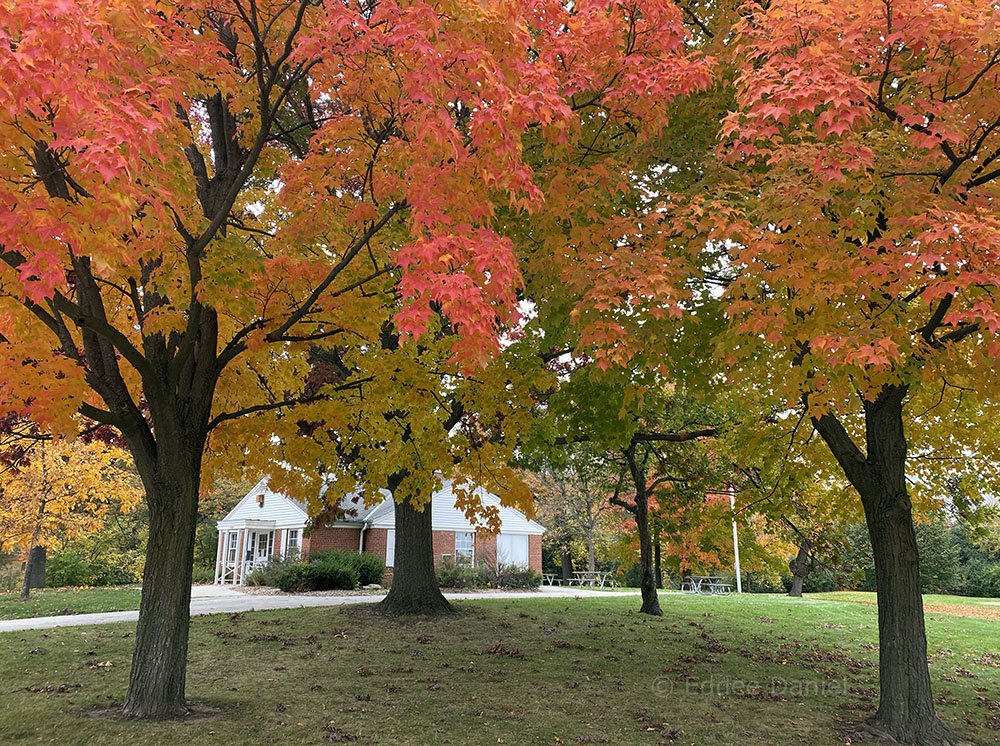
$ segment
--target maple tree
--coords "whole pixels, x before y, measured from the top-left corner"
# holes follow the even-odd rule
[[[391,590],[375,609],[389,615],[450,612],[451,607],[440,592],[433,566],[433,536],[429,506],[430,496],[449,480],[457,498],[456,506],[465,512],[470,521],[496,533],[499,529],[499,511],[481,504],[479,488],[498,494],[503,505],[513,505],[530,514],[534,508],[531,494],[509,466],[516,443],[532,419],[526,393],[537,385],[538,369],[512,355],[501,355],[472,374],[464,374],[456,361],[450,361],[451,335],[438,323],[416,343],[400,345],[391,326],[383,328],[380,354],[358,357],[351,375],[371,375],[373,382],[363,399],[344,400],[339,410],[342,420],[336,428],[329,422],[299,422],[308,434],[330,480],[321,500],[319,515],[333,517],[348,494],[372,506],[384,499],[379,490],[389,490],[395,501],[395,565]]]
[[[386,320],[405,336],[421,336],[438,313],[452,330],[451,353],[467,367],[485,364],[497,347],[499,327],[511,318],[520,273],[511,242],[495,226],[500,207],[512,215],[539,208],[546,185],[525,162],[524,137],[547,148],[575,141],[580,112],[610,111],[655,116],[659,99],[705,79],[704,65],[688,56],[678,11],[672,3],[606,3],[358,2],[197,2],[185,4],[46,0],[28,4],[5,0],[0,6],[2,116],[3,302],[0,324],[4,408],[54,430],[70,432],[75,412],[122,431],[145,487],[150,509],[150,538],[142,603],[125,712],[130,717],[163,717],[183,711],[191,556],[205,446],[222,450],[248,414],[295,456],[296,478],[319,485],[309,444],[297,449],[297,421],[286,410],[309,408],[311,419],[337,423],[336,392],[362,396],[371,378],[356,376],[309,390],[312,345],[337,343],[341,355],[364,354]],[[399,307],[382,303],[375,282],[396,270]]]
[[[448,337],[432,342],[421,336],[418,366],[385,341],[384,328],[365,350],[377,348],[392,354],[341,362],[352,375],[373,365],[386,373],[383,398],[369,386],[358,416],[341,417],[334,450],[346,457],[337,491],[356,485],[387,486],[396,497],[396,556],[402,573],[396,576],[384,608],[429,610],[446,608],[430,569],[431,539],[429,520],[419,509],[428,499],[433,485],[449,474],[461,483],[486,487],[530,513],[533,508],[528,492],[505,465],[512,446],[527,429],[527,419],[510,409],[524,399],[551,371],[531,369],[550,360],[552,354],[518,323],[504,328],[506,342],[521,341],[504,348],[495,364],[488,364],[471,379],[447,359]],[[601,194],[615,173],[628,167],[618,148],[601,156],[603,162],[597,169],[581,162],[600,152],[598,140],[613,142],[623,135],[635,141],[638,126],[648,133],[661,131],[668,119],[658,107],[650,109],[650,95],[663,99],[705,83],[706,62],[687,51],[677,8],[670,3],[615,3],[610,10],[601,4],[536,4],[527,14],[532,31],[533,63],[558,84],[564,118],[554,127],[527,126],[524,138],[525,155],[543,199],[526,211],[516,203],[498,211],[498,222],[518,239],[517,225],[543,238],[550,226],[538,216],[560,213],[565,197],[585,183],[589,194]],[[346,442],[354,422],[379,449],[362,446],[359,452]],[[446,308],[428,307],[422,320],[427,332],[437,333],[439,318],[448,316]],[[549,262],[528,254],[519,254],[522,271],[544,268]],[[425,403],[400,403],[398,384]],[[456,117],[463,132],[467,115],[459,106]],[[575,172],[575,184],[561,178],[567,167]],[[560,227],[548,249],[566,239]],[[463,431],[455,443],[449,430],[457,425]],[[460,506],[474,511],[477,500],[470,498]],[[613,224],[605,227],[605,238],[620,226]],[[582,199],[572,209],[582,213],[586,201]],[[410,280],[407,275],[399,281],[400,292]],[[410,532],[404,525],[424,523]],[[651,75],[637,75],[636,70],[649,70]]]
[[[1000,105],[995,94],[1000,61],[997,9],[989,3],[944,4],[912,0],[848,3],[778,1],[750,7],[734,28],[735,110],[725,119],[720,154],[732,170],[713,185],[708,201],[695,200],[693,222],[721,258],[712,269],[728,277],[726,295],[732,326],[724,354],[734,380],[761,377],[804,412],[861,498],[871,537],[878,580],[881,691],[879,708],[867,727],[904,742],[936,744],[962,741],[936,719],[929,677],[908,469],[922,454],[928,461],[991,449],[977,429],[960,427],[983,416],[980,407],[995,379],[998,339],[997,279],[1000,275],[996,199],[1000,176]]]
[[[42,550],[55,547],[84,534],[100,530],[113,503],[119,504],[122,512],[130,512],[142,499],[142,492],[134,484],[127,452],[97,440],[83,442],[54,439],[36,441],[6,472],[0,486],[0,549],[7,552],[20,551],[26,558],[25,576],[21,598],[29,598],[33,565]]]
[[[710,421],[708,409],[668,383],[657,373],[610,366],[603,371],[599,365],[585,364],[577,367],[548,398],[529,446],[544,457],[554,449],[585,443],[601,457],[609,502],[627,511],[634,521],[639,543],[641,612],[658,616],[662,614],[659,606],[654,561],[654,546],[650,522],[650,501],[665,492],[666,485],[674,484],[678,493],[695,494],[702,500],[706,492],[724,482],[704,454],[701,440],[713,438],[719,433],[718,422]]]

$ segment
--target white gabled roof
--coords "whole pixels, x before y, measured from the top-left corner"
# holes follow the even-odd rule
[[[246,520],[259,521],[273,521],[276,528],[303,528],[308,520],[308,512],[304,504],[285,495],[273,492],[267,488],[267,477],[258,482],[223,519],[218,522],[219,530],[242,528]],[[261,495],[265,496],[263,507],[259,506],[258,499]]]
[[[273,521],[275,528],[304,528],[309,518],[307,508],[303,503],[268,489],[266,476],[218,523],[219,531],[245,527],[245,521]],[[455,507],[456,497],[452,482],[448,481],[433,497],[431,504],[433,530],[472,532],[478,527],[467,519],[463,511]],[[343,509],[356,511],[356,516],[345,517],[344,521],[356,523],[364,522],[375,528],[394,529],[394,503],[388,491],[380,490],[385,499],[376,505],[366,508],[362,500],[353,503],[354,494],[345,497],[340,504]],[[499,497],[480,488],[473,491],[484,506],[493,506],[499,511],[502,534],[542,535],[547,530],[536,522],[527,518],[521,511],[501,505]],[[264,495],[264,507],[258,504],[259,495]]]
[[[362,493],[358,491],[350,493],[341,499],[340,508],[344,513],[344,517],[337,522],[371,522],[372,515],[382,507],[391,497],[388,490],[383,489],[379,491],[382,496],[382,500],[375,504],[366,506]]]
[[[435,493],[431,503],[433,530],[468,532],[476,531],[477,526],[470,522],[463,511],[455,507],[456,498],[452,482],[446,481],[441,490]],[[479,487],[474,492],[484,506],[494,506],[499,512],[501,523],[501,534],[514,534],[540,535],[545,533],[546,529],[536,522],[527,518],[524,513],[514,508],[502,506],[498,497]],[[394,511],[392,499],[387,497],[385,501],[371,511],[367,516],[367,520],[373,528],[394,528]],[[485,526],[484,521],[479,527]]]

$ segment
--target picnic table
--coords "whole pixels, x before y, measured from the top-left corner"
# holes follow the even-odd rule
[[[588,585],[591,587],[598,584],[602,589],[608,582],[613,588],[615,583],[613,573],[600,571],[574,571],[574,577],[570,582],[571,585],[574,581],[578,586]]]
[[[543,582],[549,586],[558,585],[565,585],[570,586],[574,585],[581,586],[587,585],[591,587],[597,585],[602,588],[608,585],[613,588],[615,587],[614,573],[610,572],[596,571],[573,571],[573,577],[564,580],[557,573],[543,573]]]
[[[729,595],[733,592],[732,585],[724,582],[725,578],[718,576],[690,576],[681,583],[681,592],[702,595]]]

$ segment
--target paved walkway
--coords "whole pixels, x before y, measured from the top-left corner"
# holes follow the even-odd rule
[[[248,594],[230,586],[208,585],[192,586],[191,615],[197,615],[291,608],[333,606],[378,602],[384,598],[384,594],[362,595],[303,595],[291,594],[269,595]],[[112,612],[42,617],[0,621],[0,632],[103,624],[138,620],[138,610]],[[492,591],[444,594],[450,600],[548,598],[601,597],[638,595],[638,590],[614,591],[601,591],[584,588],[544,587],[537,591],[525,592]]]

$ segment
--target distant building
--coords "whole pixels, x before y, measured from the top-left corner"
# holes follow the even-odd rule
[[[309,528],[309,515],[304,504],[285,495],[269,491],[265,477],[218,523],[219,531],[215,583],[242,584],[249,573],[275,556],[286,556],[293,551],[307,559],[310,553],[331,549],[374,552],[384,559],[387,568],[394,567],[394,504],[387,490],[382,502],[370,508],[348,501],[343,504],[357,514],[323,526]],[[546,529],[516,509],[502,506],[498,497],[483,490],[476,491],[483,505],[497,507],[501,522],[500,534],[493,535],[472,524],[455,505],[455,496],[450,482],[432,496],[431,506],[435,563],[449,556],[459,561],[513,564],[541,570],[541,538]]]

